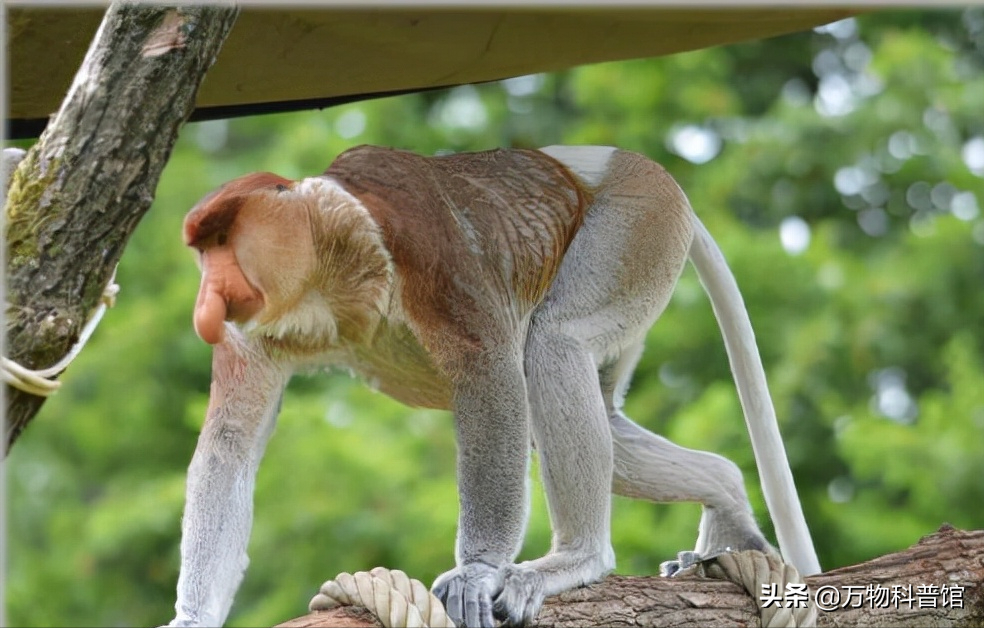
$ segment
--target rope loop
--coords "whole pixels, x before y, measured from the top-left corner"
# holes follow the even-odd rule
[[[455,624],[448,617],[442,604],[420,581],[410,578],[402,571],[377,567],[368,572],[343,573],[324,583],[309,604],[309,611],[321,611],[343,606],[362,606],[374,614],[386,628],[455,628]]]
[[[756,550],[723,553],[700,563],[703,572],[710,577],[729,580],[741,586],[756,602],[760,609],[762,628],[790,628],[807,627],[812,628],[816,626],[818,611],[815,603],[804,580],[797,570],[774,553],[766,553]],[[805,594],[801,602],[790,600],[790,591],[801,591]]]
[[[115,282],[115,269],[97,306],[82,330],[76,343],[64,357],[51,367],[35,370],[29,369],[6,357],[2,357],[2,370],[0,370],[0,378],[5,383],[24,392],[43,397],[52,396],[60,387],[62,382],[53,379],[68,367],[79,354],[95,330],[108,308],[113,306],[120,287]]]

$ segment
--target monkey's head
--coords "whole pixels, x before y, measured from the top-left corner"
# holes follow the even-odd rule
[[[314,259],[309,210],[302,197],[290,193],[296,182],[270,173],[255,173],[231,181],[199,202],[186,216],[183,230],[185,243],[198,251],[202,277],[194,314],[194,326],[199,336],[211,345],[223,340],[225,321],[260,324],[276,318],[302,295],[306,278],[310,275]]]

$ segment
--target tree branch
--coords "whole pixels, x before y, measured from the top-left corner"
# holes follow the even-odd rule
[[[959,531],[945,524],[939,531],[922,539],[910,548],[854,566],[841,568],[807,578],[812,595],[837,593],[838,604],[829,597],[821,607],[836,607],[819,613],[817,626],[984,626],[984,531]],[[558,628],[593,626],[630,626],[634,627],[673,626],[728,627],[761,625],[758,603],[735,583],[692,576],[677,578],[610,576],[601,582],[548,599],[534,625]],[[364,609],[347,607],[305,615],[281,624],[279,628],[371,627],[383,625]],[[893,597],[891,593],[896,585],[898,594],[911,596],[911,604]],[[884,607],[879,607],[881,590],[887,591]]]
[[[113,273],[130,236],[150,206],[161,173],[176,140],[180,128],[193,109],[199,85],[235,21],[239,8],[229,4],[212,6],[183,5],[179,7],[114,3],[108,10],[62,106],[15,172],[4,208],[6,223],[7,269],[6,355],[26,368],[41,369],[55,363],[70,350]],[[44,399],[7,387],[7,450],[40,408]]]

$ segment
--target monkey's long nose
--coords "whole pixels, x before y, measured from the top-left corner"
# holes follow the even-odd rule
[[[223,297],[214,284],[208,281],[208,274],[206,273],[203,278],[194,313],[194,325],[197,335],[208,344],[213,345],[222,341],[224,333],[224,323],[227,312],[227,305]]]

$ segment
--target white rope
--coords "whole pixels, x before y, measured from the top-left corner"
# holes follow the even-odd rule
[[[27,393],[43,397],[51,396],[60,388],[61,382],[51,378],[63,372],[78,355],[93,333],[108,308],[113,306],[120,288],[115,282],[115,270],[101,297],[98,305],[82,330],[76,343],[64,357],[55,364],[45,369],[31,370],[4,356],[2,360],[2,370],[0,374],[4,383]]]
[[[454,628],[455,624],[448,617],[442,604],[420,581],[410,578],[402,571],[377,567],[369,572],[341,573],[335,579],[325,582],[308,606],[311,612],[327,610],[341,606],[362,606],[374,614],[386,628]]]
[[[699,564],[705,574],[711,577],[730,580],[743,587],[753,598],[760,609],[762,628],[792,627],[816,627],[818,611],[814,600],[808,592],[803,604],[793,604],[788,592],[790,584],[797,585],[792,589],[808,590],[802,577],[796,569],[776,555],[755,550],[740,551],[722,554]]]

